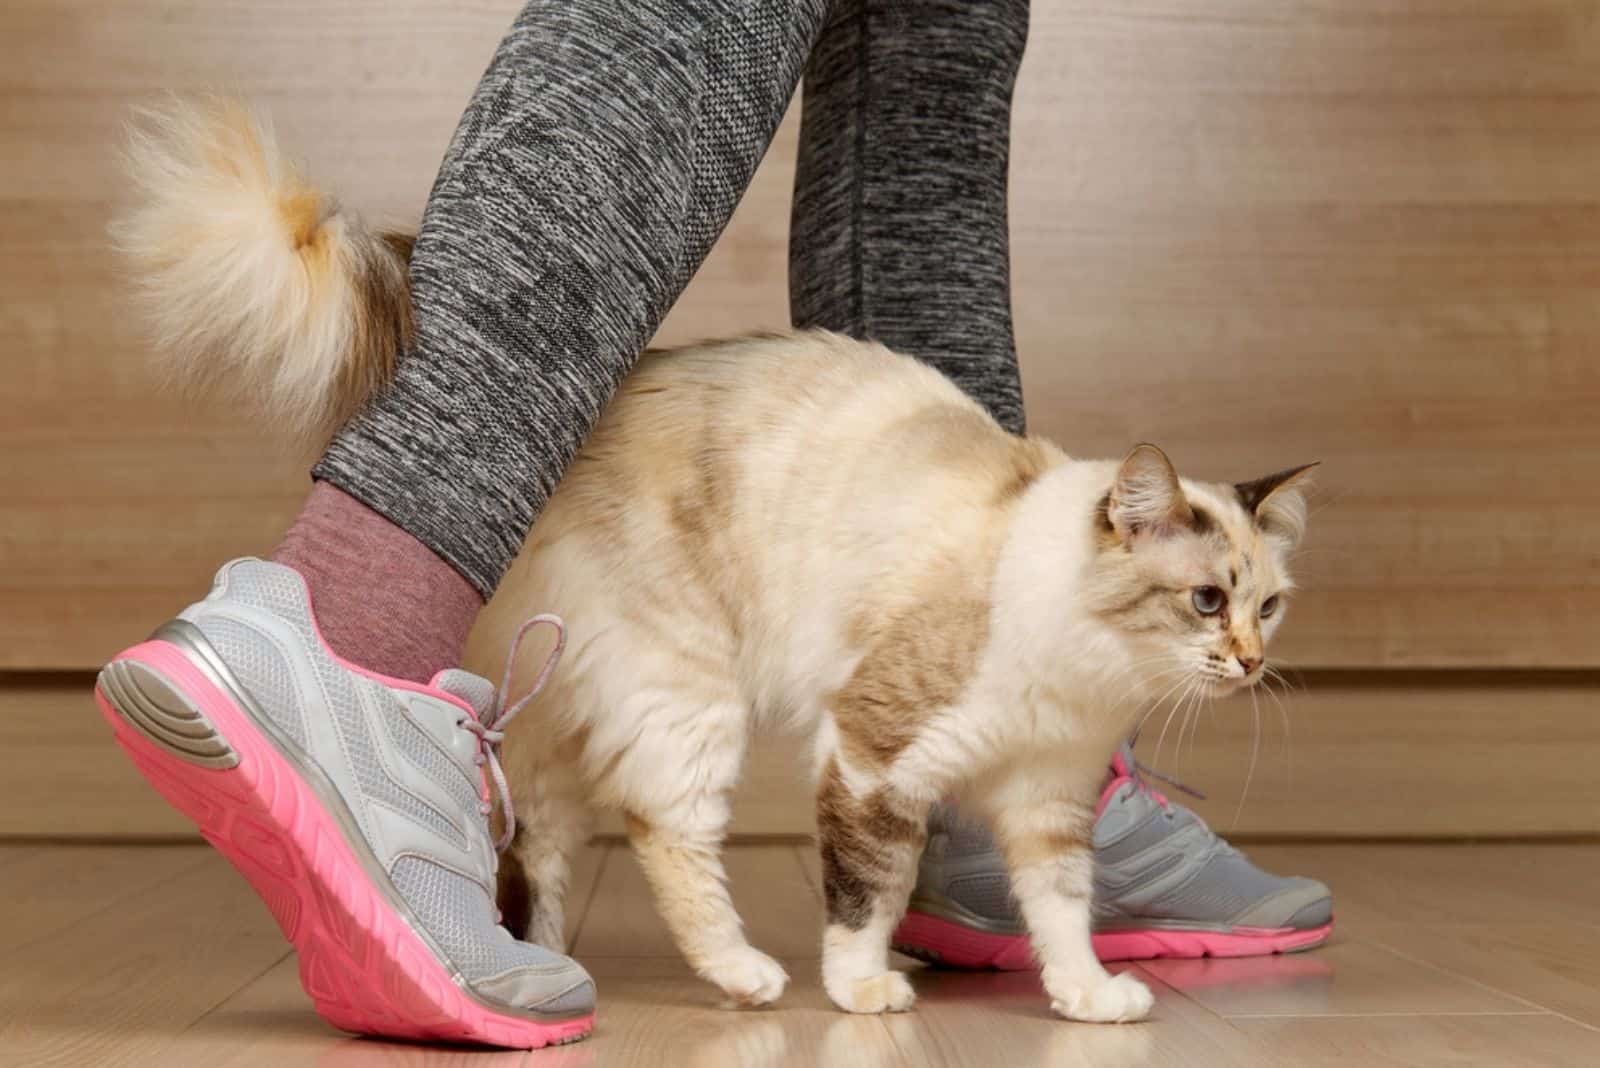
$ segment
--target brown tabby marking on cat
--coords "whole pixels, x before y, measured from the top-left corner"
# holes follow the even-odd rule
[[[1205,535],[1220,531],[1222,525],[1216,516],[1208,510],[1191,502],[1191,517],[1190,528],[1197,534]]]
[[[868,650],[847,683],[830,702],[848,758],[854,763],[874,767],[889,764],[913,740],[928,717],[958,700],[975,668],[988,635],[989,603],[980,597],[958,589],[926,597],[920,612],[857,628],[867,639]],[[937,588],[937,581],[930,578],[930,588]]]
[[[957,557],[935,557],[901,586],[871,592],[863,609],[852,617],[846,634],[852,645],[865,650],[849,681],[829,700],[847,758],[862,769],[886,767],[911,743],[930,716],[960,700],[989,639],[990,585],[1002,541],[997,535],[974,539]],[[1004,450],[994,450],[993,424],[979,414],[961,410],[923,409],[892,425],[908,435],[911,449],[926,449],[943,464],[973,467],[976,478],[999,486],[992,499],[993,530],[999,530],[1025,491],[1059,459],[1053,449],[1025,439],[1011,439]],[[910,604],[913,609],[885,612],[884,604]]]
[[[867,926],[875,907],[896,882],[898,873],[886,862],[887,846],[919,846],[926,834],[924,814],[884,787],[877,787],[863,799],[852,794],[835,759],[830,761],[821,778],[817,798],[817,826],[828,921],[856,932]]]
[[[1092,849],[1092,822],[1081,825],[1066,827],[1052,827],[1033,834],[1012,834],[1003,843],[1009,865],[1021,867],[1047,864],[1062,856],[1075,855]]]
[[[1279,537],[1291,543],[1298,542],[1303,535],[1307,519],[1304,497],[1297,493],[1279,493],[1304,483],[1319,464],[1314,462],[1286,469],[1256,480],[1234,484],[1233,488],[1245,510],[1253,517],[1259,530]]]
[[[1014,504],[1052,465],[1054,458],[1048,450],[1035,441],[1028,439],[1017,439],[1012,459],[1014,470],[1011,477],[1000,485],[995,495],[995,503],[1003,506]]]

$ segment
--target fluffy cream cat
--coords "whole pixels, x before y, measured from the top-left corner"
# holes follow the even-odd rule
[[[1304,527],[1303,467],[1239,486],[1182,481],[1160,449],[1142,444],[1120,461],[1078,461],[1045,441],[1011,435],[938,373],[880,346],[812,333],[720,343],[643,357],[562,482],[480,626],[501,647],[529,611],[555,611],[567,620],[569,651],[549,688],[524,712],[507,745],[519,826],[502,885],[530,938],[559,947],[570,856],[586,837],[591,806],[617,808],[678,946],[697,972],[744,1006],[776,1000],[788,980],[780,964],[746,942],[718,857],[751,728],[776,720],[809,734],[827,907],[822,979],[832,1001],[854,1013],[908,1010],[913,988],[888,962],[888,939],[906,904],[930,806],[957,796],[994,823],[1055,1011],[1074,1020],[1121,1021],[1145,1017],[1152,996],[1131,974],[1108,975],[1090,947],[1091,829],[1110,754],[1153,700],[1189,689],[1219,696],[1256,682],[1291,585],[1286,562]],[[169,115],[139,150],[150,200],[123,233],[175,357],[194,374],[215,375],[218,353],[232,357],[222,374],[276,393],[281,408],[312,396],[312,431],[359,404],[408,328],[392,294],[404,242],[370,233],[299,180],[244,110],[224,107]],[[232,230],[196,228],[195,203],[221,196]],[[255,283],[205,288],[222,263]]]

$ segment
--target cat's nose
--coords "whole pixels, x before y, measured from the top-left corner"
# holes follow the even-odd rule
[[[1259,668],[1263,662],[1263,658],[1259,656],[1250,657],[1242,656],[1235,656],[1243,671],[1243,674],[1247,677],[1254,673]]]

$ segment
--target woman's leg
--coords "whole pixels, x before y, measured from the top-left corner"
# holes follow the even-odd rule
[[[791,239],[790,286],[794,322],[876,339],[936,366],[985,406],[1004,427],[1021,433],[1023,414],[1011,320],[1006,203],[1011,94],[1026,39],[1028,0],[843,0],[826,27],[806,71],[802,141]],[[1204,827],[1197,817],[1146,788],[1129,748],[1112,763],[1094,833],[1097,869],[1114,873],[1096,902],[1096,918],[1118,929],[1096,935],[1096,946],[1107,959],[1216,950],[1259,953],[1314,944],[1327,935],[1331,897],[1313,880],[1280,878],[1258,870]],[[899,947],[957,965],[1030,968],[1033,962],[999,851],[988,831],[943,806],[935,812],[906,923],[896,933]]]
[[[465,589],[450,589],[452,571],[487,598],[520,547],[532,522],[620,381],[723,229],[781,119],[824,15],[827,0],[583,0],[533,0],[501,44],[460,124],[433,189],[411,262],[416,346],[399,364],[394,384],[332,442],[313,476],[335,488],[337,507],[312,512],[310,545],[295,545],[287,561],[307,575],[331,642],[351,633],[351,659],[391,661],[423,679],[462,644],[472,612],[437,610],[464,602]],[[390,590],[394,559],[417,560],[419,597],[376,614],[369,609],[374,587]],[[448,630],[422,663],[371,627],[377,618],[395,635],[394,611],[413,628]],[[366,553],[357,541],[378,540],[390,553]]]
[[[1024,415],[1012,327],[1007,220],[1007,183],[1011,94],[1027,37],[1028,0],[841,0],[818,42],[805,73],[801,147],[794,200],[790,250],[791,313],[797,327],[822,327],[882,342],[939,368],[1014,432],[1023,431]]]
[[[494,914],[495,852],[482,798],[490,795],[499,703],[490,683],[446,666],[598,412],[722,229],[784,111],[823,16],[824,0],[536,0],[523,10],[476,92],[442,166],[411,261],[416,337],[391,386],[337,438],[315,471],[320,484],[275,562],[240,560],[224,566],[210,595],[106,667],[98,689],[104,711],[143,773],[248,875],[298,949],[303,981],[323,1014],[345,1028],[411,1037],[529,1046],[581,1037],[592,1020],[594,985],[573,961],[509,938]]]

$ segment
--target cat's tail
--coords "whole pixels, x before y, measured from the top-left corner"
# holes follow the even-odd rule
[[[304,441],[326,440],[372,393],[386,384],[412,331],[408,275],[412,236],[370,229],[329,195],[309,184],[294,162],[281,153],[267,119],[234,99],[209,98],[170,102],[142,113],[131,129],[126,158],[135,204],[112,228],[115,241],[133,269],[135,285],[153,331],[157,353],[180,385],[217,386],[256,405],[274,426]]]

